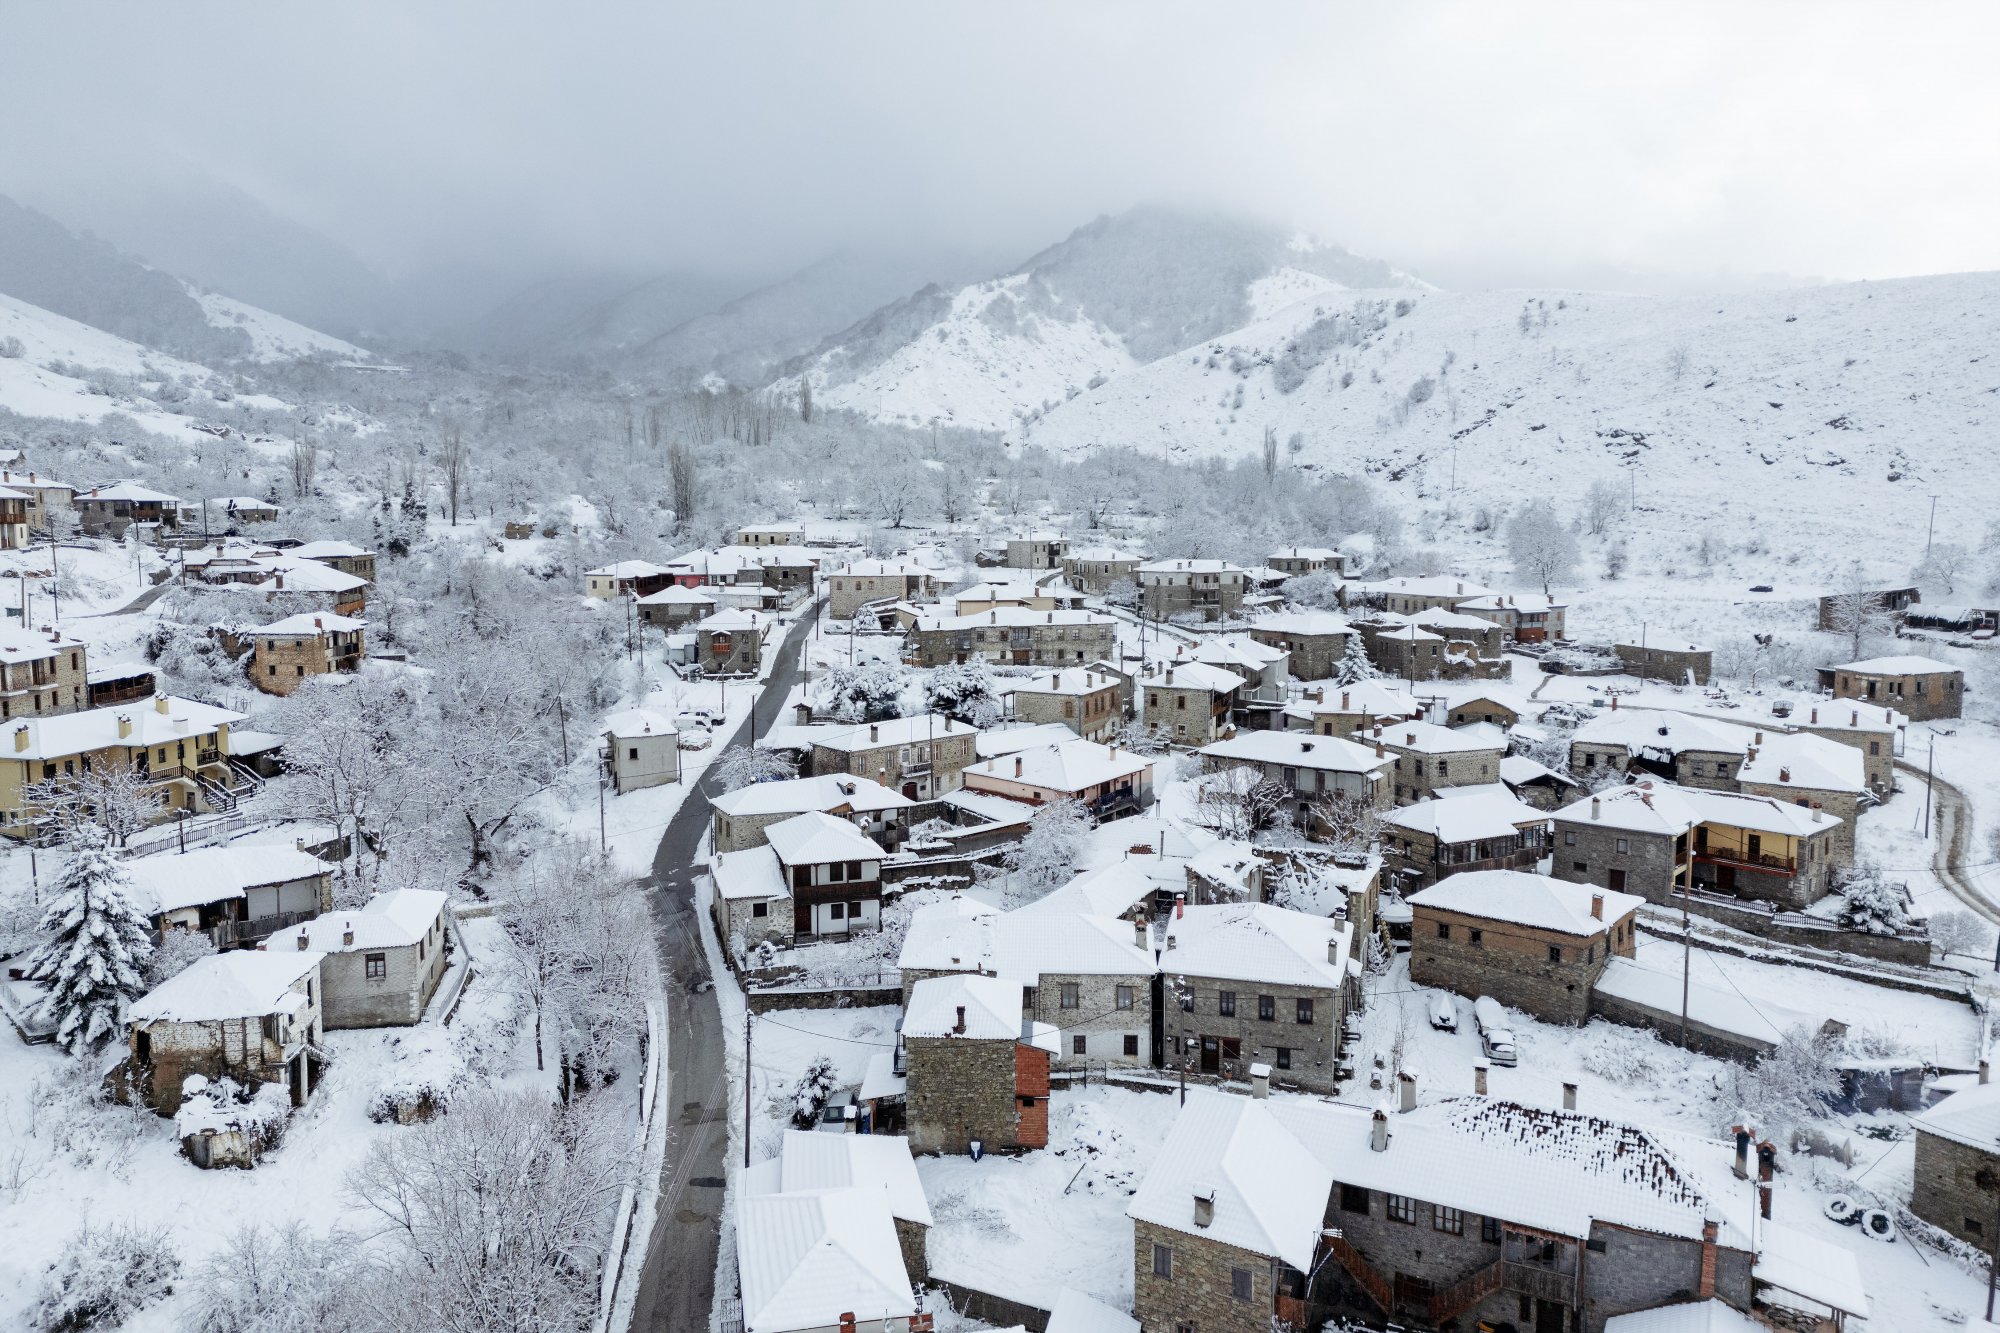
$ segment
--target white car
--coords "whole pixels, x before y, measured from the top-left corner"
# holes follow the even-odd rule
[[[1457,1031],[1458,1023],[1457,1013],[1453,999],[1449,994],[1440,993],[1434,996],[1430,1003],[1429,1018],[1431,1026],[1436,1030],[1451,1032]]]
[[[678,748],[687,751],[696,751],[708,748],[712,743],[712,736],[706,729],[698,726],[678,731]]]
[[[1485,1058],[1490,1064],[1502,1067],[1515,1067],[1518,1063],[1518,1055],[1513,1034],[1508,1028],[1492,1027],[1482,1032],[1482,1047]]]

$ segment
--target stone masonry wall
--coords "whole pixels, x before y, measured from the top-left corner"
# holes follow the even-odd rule
[[[357,950],[328,953],[321,963],[326,1028],[336,1030],[416,1024],[442,976],[445,952],[435,938],[420,948],[416,945],[376,950]],[[370,979],[366,974],[366,957],[374,952],[384,955],[385,976]]]
[[[1610,872],[1616,868],[1626,871],[1622,890],[1661,904],[1669,902],[1676,864],[1673,838],[1610,827],[1589,820],[1587,814],[1579,819],[1555,819],[1552,874],[1555,879],[1613,889]],[[1618,850],[1621,839],[1625,850]]]
[[[1058,1069],[1083,1065],[1142,1067],[1150,1065],[1150,1039],[1152,1020],[1152,988],[1149,977],[1135,973],[1125,976],[1043,974],[1033,994],[1033,1019],[1058,1026],[1058,1052],[1053,1062]],[[1077,1004],[1072,1010],[1060,1007],[1065,984],[1077,986]],[[1117,1007],[1117,987],[1129,987],[1131,1006],[1122,1010]],[[1085,1052],[1076,1054],[1073,1045],[1079,1037],[1085,1041]],[[1125,1038],[1134,1038],[1134,1054],[1125,1054]]]
[[[1912,1211],[1919,1217],[1982,1249],[1993,1245],[1997,1206],[2000,1200],[2000,1153],[1987,1152],[1920,1130],[1916,1133],[1914,1176],[1910,1204]],[[1983,1188],[1979,1178],[1986,1175],[1988,1182]]]
[[[967,1154],[971,1138],[981,1139],[989,1151],[1003,1150],[1016,1144],[1018,1117],[1014,1086],[1015,1066],[1014,1039],[907,1038],[908,1130],[913,1152]]]
[[[1135,1284],[1134,1313],[1144,1333],[1171,1333],[1185,1323],[1202,1333],[1270,1333],[1274,1291],[1272,1258],[1188,1232],[1166,1228],[1145,1220],[1134,1220],[1134,1261]],[[1155,1275],[1154,1245],[1166,1246],[1171,1252],[1170,1276]],[[1240,1269],[1250,1274],[1250,1299],[1238,1299],[1233,1293],[1233,1271]],[[1192,1221],[1193,1195],[1186,1201]]]
[[[1444,912],[1418,905],[1412,922],[1410,977],[1414,984],[1440,987],[1474,998],[1487,994],[1507,1007],[1522,1009],[1552,1023],[1579,1024],[1589,1018],[1593,985],[1607,964],[1611,948],[1605,935],[1592,940]],[[1563,962],[1550,962],[1549,948],[1561,949]],[[1480,943],[1471,943],[1474,930],[1479,931]],[[1448,939],[1438,935],[1441,927],[1449,931]]]
[[[1169,951],[1161,959],[1166,978],[1163,1022],[1170,1068],[1185,1060],[1197,1071],[1201,1068],[1201,1037],[1234,1038],[1240,1043],[1240,1055],[1236,1060],[1219,1059],[1221,1077],[1247,1080],[1249,1064],[1256,1062],[1271,1064],[1273,1083],[1323,1093],[1335,1092],[1337,1038],[1343,1003],[1338,991],[1285,986],[1266,982],[1189,976],[1175,972],[1173,952]],[[1312,1024],[1297,1023],[1296,1004],[1301,997],[1313,1000]],[[1184,1010],[1177,1000],[1177,984],[1193,992],[1193,1010]],[[1273,1019],[1260,1020],[1259,996],[1273,997]],[[1221,992],[1234,992],[1234,1016],[1221,1014]],[[1289,1068],[1280,1067],[1280,1047],[1289,1052]]]

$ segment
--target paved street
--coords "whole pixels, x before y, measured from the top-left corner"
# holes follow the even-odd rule
[[[718,1222],[724,1195],[727,1122],[723,1043],[740,1035],[723,1033],[714,992],[690,994],[689,982],[708,976],[695,913],[693,861],[706,826],[715,783],[705,777],[688,796],[662,837],[651,877],[656,924],[670,983],[667,998],[667,1084],[663,1090],[673,1132],[663,1167],[656,1227],[644,1254],[632,1327],[645,1333],[692,1333],[708,1328],[718,1251]],[[773,723],[788,692],[799,678],[803,648],[810,638],[810,624],[801,624],[792,633],[761,697],[754,721],[759,735]],[[746,718],[724,747],[749,743],[752,723]]]

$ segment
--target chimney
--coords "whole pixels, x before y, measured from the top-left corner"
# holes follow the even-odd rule
[[[323,629],[323,622],[322,618],[316,616],[313,622],[316,630]]]
[[[1788,766],[1783,766],[1780,770],[1779,778],[1781,783],[1788,783],[1790,780],[1790,771]]]
[[[1482,1097],[1488,1095],[1488,1065],[1482,1061],[1474,1064],[1474,1094]]]
[[[1147,923],[1142,919],[1134,921],[1135,939],[1135,947],[1145,950],[1150,947],[1150,936]]]
[[[1194,1197],[1193,1221],[1197,1227],[1206,1228],[1212,1225],[1214,1217],[1215,1191],[1214,1186],[1198,1181],[1193,1187]]]
[[[1761,730],[1758,730],[1753,733],[1753,744],[1761,747],[1763,743],[1763,738]]]
[[[1341,710],[1344,712],[1349,710],[1350,706],[1350,692],[1343,691],[1341,697]]]
[[[165,715],[169,713],[169,704],[167,696],[162,693],[155,696],[155,708],[158,713]]]
[[[1989,1062],[1983,1058],[1979,1063],[1978,1068],[1978,1082],[1983,1085],[1989,1082],[1990,1069]]]
[[[1462,582],[1455,584],[1455,592],[1462,595],[1464,586]]]
[[[1817,708],[1815,707],[1810,710],[1810,723],[1817,724]]]
[[[869,738],[871,743],[876,743],[879,739],[879,725],[871,724],[869,730]]]
[[[1415,743],[1415,733],[1406,733],[1406,745],[1413,747]]]
[[[1760,1216],[1767,1221],[1771,1218],[1772,1200],[1772,1182],[1775,1164],[1776,1150],[1775,1145],[1768,1141],[1758,1144],[1758,1195]]]
[[[1603,893],[1593,893],[1591,905],[1591,918],[1600,922],[1603,918],[1604,897]]]
[[[1165,672],[1164,683],[1170,687],[1173,683],[1173,666],[1169,663]]]
[[[310,942],[309,935],[306,931],[302,929],[296,938],[296,948],[300,951],[308,950]]]
[[[1752,1132],[1746,1127],[1740,1125],[1732,1128],[1735,1150],[1732,1172],[1739,1179],[1749,1179],[1748,1164],[1749,1150],[1752,1139]]]
[[[956,1007],[956,1019],[953,1029],[954,1035],[964,1035],[967,1027],[965,1014],[966,1014],[965,1006],[961,1005]]]
[[[354,943],[354,933],[351,926],[351,921],[344,923],[344,927],[342,939],[343,947],[352,947]]]
[[[125,714],[120,714],[117,719],[118,736],[122,739],[129,738],[132,733],[133,725],[130,716]]]
[[[1250,1072],[1251,1094],[1253,1098],[1267,1098],[1269,1094],[1271,1069],[1269,1065],[1261,1062],[1251,1063]]]
[[[1716,1284],[1718,1223],[1712,1219],[1705,1219],[1703,1224],[1698,1283],[1696,1298],[1703,1301],[1714,1299]]]
[[[1610,704],[1611,710],[1615,712],[1618,708],[1618,695],[1612,694]]]
[[[1575,1111],[1577,1103],[1578,1085],[1575,1081],[1565,1081],[1562,1086],[1563,1090],[1563,1109],[1567,1111]]]
[[[1601,819],[1601,799],[1594,795],[1591,800],[1591,818],[1594,822]]]
[[[284,590],[284,574],[281,572],[275,575],[275,586],[277,590]]]
[[[1417,1101],[1417,1074],[1410,1070],[1402,1070],[1397,1076],[1399,1092],[1399,1111],[1406,1113],[1416,1109]]]
[[[1023,769],[1024,761],[1022,757],[1018,755],[1015,758],[1014,771],[1014,775],[1017,779],[1023,776]]]
[[[14,747],[17,752],[24,751],[29,748],[30,740],[29,728],[26,723],[22,723],[14,730]]]
[[[1184,917],[1185,909],[1185,892],[1177,892],[1175,898],[1175,903],[1174,914],[1177,919]]]
[[[1385,749],[1379,737],[1374,743],[1374,756],[1378,759],[1385,757]]]
[[[1858,710],[1854,710],[1852,713],[1850,726],[1858,726]]]
[[[1379,1107],[1373,1111],[1371,1121],[1370,1150],[1377,1152],[1385,1152],[1388,1145],[1388,1122],[1386,1113]]]
[[[839,1333],[857,1333],[857,1321],[854,1312],[843,1312],[839,1317]]]

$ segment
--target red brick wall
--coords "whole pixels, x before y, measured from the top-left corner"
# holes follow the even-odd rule
[[[1022,1148],[1043,1148],[1048,1143],[1048,1108],[1050,1055],[1047,1051],[1022,1043],[1015,1046],[1015,1092],[1017,1100],[1018,1127],[1015,1145]],[[1032,1098],[1033,1106],[1021,1104],[1023,1098]]]

